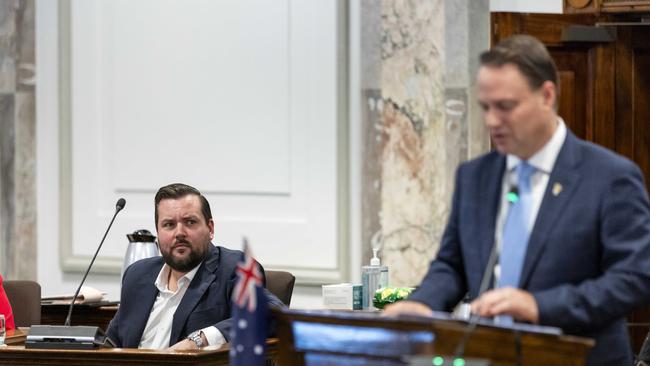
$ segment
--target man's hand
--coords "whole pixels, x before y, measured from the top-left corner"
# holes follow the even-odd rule
[[[189,339],[183,339],[169,348],[169,350],[180,351],[191,350],[195,350],[199,349],[194,341],[193,341]],[[203,341],[203,344],[207,346],[207,340],[202,331],[201,333],[201,337]]]
[[[199,348],[195,345],[197,344],[191,340],[187,339],[182,339],[184,340],[180,341],[169,348],[169,350],[179,351],[192,350],[196,350]]]
[[[536,301],[531,293],[510,287],[491,290],[486,292],[480,297],[471,303],[472,312],[483,317],[492,317],[496,315],[509,315],[518,321],[526,321],[535,324],[539,323],[539,311]]]
[[[428,316],[432,315],[432,310],[427,306],[421,303],[413,301],[400,301],[390,305],[385,308],[382,314],[384,316],[395,316],[403,314],[420,315],[424,315]]]

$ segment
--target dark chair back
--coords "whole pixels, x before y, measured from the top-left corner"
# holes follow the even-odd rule
[[[12,307],[13,314],[16,327],[27,327],[40,324],[41,320],[41,287],[37,282],[25,280],[4,280],[3,285],[9,301]]]
[[[266,279],[266,288],[272,293],[280,299],[285,305],[289,306],[290,304],[292,294],[295,281],[295,277],[289,272],[283,271],[278,271],[269,270],[265,271]]]

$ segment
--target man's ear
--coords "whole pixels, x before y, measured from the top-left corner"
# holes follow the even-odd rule
[[[541,88],[543,100],[544,105],[549,108],[554,109],[556,105],[557,101],[557,93],[556,86],[552,81],[548,81],[548,80],[543,83]]]
[[[210,239],[212,240],[214,237],[214,223],[213,219],[210,219],[207,224],[208,224],[209,229],[210,233]]]

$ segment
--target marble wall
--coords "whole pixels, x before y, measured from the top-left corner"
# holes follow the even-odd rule
[[[34,0],[2,0],[0,4],[0,271],[7,279],[36,279],[36,205],[35,172],[35,41]]]
[[[381,247],[382,262],[390,267],[390,284],[402,286],[419,284],[439,246],[439,241],[449,213],[455,170],[459,163],[488,149],[488,141],[473,100],[473,83],[478,53],[488,47],[489,12],[487,0],[384,0],[380,2],[365,0],[362,5],[362,89],[364,104],[363,119],[362,238],[364,246],[363,262],[368,262],[372,247]]]

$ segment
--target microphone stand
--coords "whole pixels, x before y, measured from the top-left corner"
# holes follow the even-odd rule
[[[69,307],[68,313],[63,326],[70,326],[71,321],[71,317],[74,305],[80,291],[98,254],[113,223],[118,213],[125,207],[125,201],[122,197],[117,203],[115,212],[104,234],[96,251],[93,256],[89,265],[83,277],[81,282],[76,290]]]
[[[490,281],[491,281],[495,266],[499,256],[497,245],[495,241],[491,249],[489,258],[482,278],[477,297],[479,297],[488,289]],[[471,313],[469,321],[463,337],[455,349],[455,358],[461,358],[464,356],[465,348],[470,337],[473,333],[480,319],[478,315]],[[519,190],[517,185],[513,184],[507,194],[507,198],[508,202],[513,203],[517,202],[519,199]]]
[[[482,277],[482,281],[479,288],[478,297],[480,297],[488,288],[498,257],[498,252],[496,242],[492,247],[488,261]],[[474,331],[480,318],[477,314],[471,313],[466,330],[463,337],[455,349],[455,358],[463,358],[465,347],[471,335]]]
[[[94,349],[100,346],[115,346],[114,342],[105,336],[104,332],[99,327],[87,326],[70,326],[71,320],[71,316],[74,305],[82,286],[86,279],[112,225],[117,215],[124,207],[126,203],[125,198],[120,198],[117,203],[115,212],[85,273],[73,297],[69,307],[67,316],[63,326],[35,325],[31,327],[25,342],[25,348],[66,349]]]

